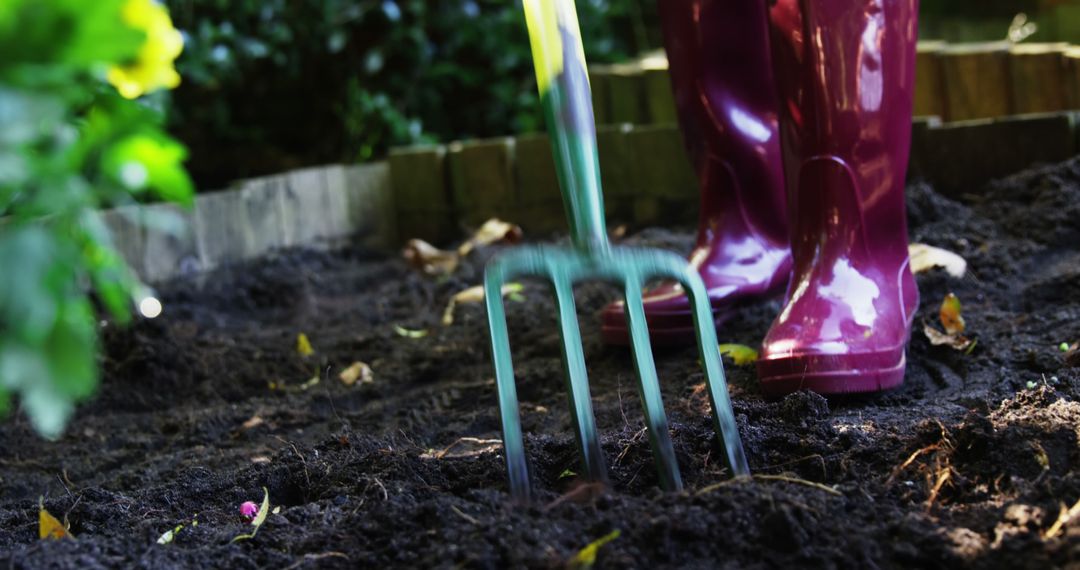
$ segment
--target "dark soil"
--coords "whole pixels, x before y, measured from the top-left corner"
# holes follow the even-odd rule
[[[1080,500],[1080,368],[1069,368],[1058,345],[1080,339],[1080,162],[1073,161],[993,183],[976,203],[953,203],[922,184],[908,188],[912,240],[952,249],[970,261],[969,274],[958,281],[937,270],[918,277],[923,300],[903,388],[880,396],[829,401],[805,392],[771,403],[761,397],[752,368],[727,367],[740,428],[754,473],[781,477],[731,482],[721,466],[693,349],[667,351],[657,357],[686,493],[659,492],[626,350],[601,346],[595,314],[612,295],[604,286],[583,286],[578,296],[596,408],[613,485],[605,493],[577,482],[552,301],[541,284],[527,284],[524,302],[508,302],[536,501],[532,506],[512,505],[506,492],[493,381],[482,306],[460,306],[450,328],[438,324],[449,296],[478,282],[488,250],[479,252],[451,278],[440,282],[412,273],[401,260],[356,253],[286,252],[270,260],[164,286],[167,314],[124,331],[105,327],[104,385],[97,399],[83,406],[60,442],[43,442],[19,417],[0,425],[0,563],[12,568],[560,567],[589,543],[617,529],[621,536],[599,549],[599,567],[1045,568],[1080,563],[1080,525],[1073,521],[1046,537],[1061,511]],[[920,330],[949,291],[959,296],[976,349],[969,354],[930,345]],[[756,345],[780,305],[775,302],[749,309],[720,332],[721,341]],[[246,526],[237,513],[241,501],[261,499],[263,486],[279,510],[251,541],[229,544]],[[76,541],[38,542],[37,501],[42,494],[49,512],[69,519]],[[627,241],[686,250],[691,234],[646,229]],[[357,360],[371,364],[374,382],[347,387],[336,378],[343,368]],[[295,349],[297,333],[307,333],[317,353],[305,360]],[[154,544],[161,533],[185,523],[171,545]],[[394,326],[431,331],[425,338],[404,338]]]

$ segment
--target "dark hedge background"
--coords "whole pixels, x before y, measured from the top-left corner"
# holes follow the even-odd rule
[[[390,146],[510,134],[542,129],[520,0],[167,0],[176,26],[186,34],[186,48],[178,63],[184,82],[174,93],[158,96],[169,109],[170,129],[191,148],[190,169],[201,189],[218,189],[231,180],[320,163],[362,161],[382,156]],[[1064,6],[1080,7],[1080,0],[922,0],[923,37],[970,40],[1002,38],[1013,15],[1024,10],[1043,26],[1035,42],[1068,32],[1058,12]],[[661,45],[654,0],[577,0],[587,55],[592,63],[618,62]]]

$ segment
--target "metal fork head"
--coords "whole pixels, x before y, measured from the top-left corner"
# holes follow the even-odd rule
[[[588,280],[598,280],[618,283],[624,291],[626,317],[649,437],[663,490],[681,491],[682,483],[664,410],[646,322],[641,291],[648,281],[659,278],[675,280],[682,285],[691,303],[698,345],[712,407],[715,428],[729,468],[735,476],[749,475],[749,470],[729,398],[710,307],[700,275],[687,266],[685,259],[667,251],[615,248],[598,253],[587,253],[574,249],[541,245],[515,248],[496,257],[486,268],[484,282],[485,296],[503,432],[504,450],[512,495],[519,500],[528,500],[530,489],[505,312],[501,294],[503,284],[517,277],[532,276],[549,280],[553,286],[557,304],[565,374],[577,444],[582,457],[584,476],[593,481],[606,481],[607,473],[594,417],[572,287],[576,283]]]

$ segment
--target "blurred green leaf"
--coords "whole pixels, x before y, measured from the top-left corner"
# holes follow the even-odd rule
[[[97,346],[96,338],[96,320],[89,300],[81,296],[74,296],[60,306],[57,324],[46,345],[47,353],[50,357],[50,365],[56,388],[67,398],[77,400],[83,399],[92,393],[97,384],[97,372],[95,358]]]
[[[14,338],[31,346],[43,343],[54,326],[58,312],[57,301],[51,291],[43,287],[53,263],[54,251],[53,238],[45,228],[40,226],[31,226],[6,229],[0,233],[0,267],[14,269],[5,272],[4,285],[0,290],[0,319],[5,325],[5,335]]]
[[[194,191],[193,183],[182,165],[187,156],[187,151],[182,145],[166,137],[155,134],[137,134],[128,137],[110,147],[106,152],[103,159],[104,170],[118,183],[134,192],[141,191],[148,188],[155,190],[158,195],[167,200],[189,205],[193,203]]]
[[[125,0],[94,0],[90,2],[83,0],[4,0],[5,8],[0,15],[0,51],[4,56],[0,63],[0,68],[21,65],[55,65],[75,70],[97,64],[121,63],[134,57],[146,37],[141,32],[131,29],[118,17]]]

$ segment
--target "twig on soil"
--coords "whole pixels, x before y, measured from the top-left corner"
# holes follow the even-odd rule
[[[923,474],[926,480],[928,496],[924,506],[928,512],[937,501],[943,488],[959,473],[952,467],[951,456],[954,450],[954,445],[949,438],[948,430],[938,421],[938,426],[941,431],[940,441],[919,449],[912,453],[905,461],[895,468],[887,481],[885,485],[892,485],[902,472],[915,463],[917,459],[926,454],[932,454],[932,458],[918,467],[918,472]]]
[[[934,485],[926,502],[926,507],[928,511],[933,505],[942,488],[949,480],[952,474],[952,470],[948,465],[944,465],[937,471],[936,480]]]
[[[546,513],[563,503],[568,502],[586,503],[594,500],[606,491],[606,487],[603,483],[595,482],[591,482],[582,484],[562,495],[541,509]]]
[[[306,485],[305,489],[311,489],[311,479],[305,457],[301,454],[295,444],[284,439],[279,436],[275,436],[276,439],[288,445],[300,460],[303,467]]]
[[[72,493],[69,487],[60,474],[57,474],[56,477],[57,479],[65,489],[65,490],[69,496],[73,494]]]
[[[371,480],[365,488],[365,493],[370,487],[372,481],[381,489],[384,501],[388,500],[388,493],[383,483],[376,477],[371,477]]]
[[[751,478],[756,481],[777,481],[802,485],[814,488],[836,496],[844,496],[841,492],[824,484],[799,478],[782,475],[777,475],[755,474]],[[694,496],[699,496],[707,494],[722,488],[736,482],[746,480],[740,477],[709,485],[698,490]]]
[[[844,496],[841,492],[833,488],[823,484],[799,478],[780,475],[773,475],[757,474],[752,477],[756,480],[777,481],[798,484],[815,488],[836,496]]]
[[[467,443],[475,445],[484,446],[450,457],[470,457],[498,450],[502,445],[502,439],[484,439],[472,437],[461,437],[442,450],[434,453],[428,452],[421,455],[421,459],[442,459],[448,456],[451,450],[460,444]]]
[[[904,462],[894,469],[886,483],[886,485],[891,485],[903,470],[910,466],[918,457],[925,453],[942,449],[939,442],[919,449],[912,453]]]
[[[283,570],[294,570],[302,566],[308,562],[310,562],[332,557],[343,558],[349,561],[349,556],[344,553],[335,551],[316,554],[307,554],[292,564],[284,568]]]
[[[622,385],[621,381],[623,376],[620,373],[617,377],[617,393],[619,404],[620,411],[622,418],[624,421],[624,429],[629,427],[629,421],[624,408],[622,394],[621,389]]]
[[[463,512],[453,505],[450,506],[451,510],[456,514],[468,522],[475,525],[480,525],[479,521],[473,517]]]
[[[639,442],[646,432],[648,428],[643,428],[636,432],[630,439],[617,457],[614,463],[615,465],[619,465],[635,443]]]
[[[820,454],[813,454],[808,456],[799,458],[778,464],[761,468],[761,470],[770,470],[788,466],[803,462],[804,461],[815,459],[819,461],[821,465],[823,478],[827,478],[826,458]]]
[[[637,478],[640,474],[643,469],[644,469],[645,465],[643,463],[638,469],[635,473],[633,477],[628,481],[627,486],[632,485],[634,481],[636,481]]]
[[[1075,517],[1080,514],[1080,500],[1070,508],[1066,508],[1064,503],[1061,504],[1061,510],[1059,516],[1053,524],[1043,535],[1043,539],[1051,539],[1058,535],[1063,527],[1071,521]]]

